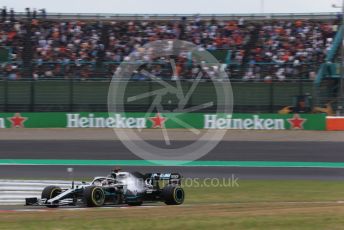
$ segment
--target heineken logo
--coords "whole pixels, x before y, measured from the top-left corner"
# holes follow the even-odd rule
[[[271,130],[275,129],[277,130],[281,129],[285,129],[284,123],[284,119],[270,119],[272,118],[266,119],[260,118],[259,115],[253,115],[252,118],[248,118],[244,119],[242,118],[232,118],[230,114],[226,118],[222,118],[217,115],[205,115],[204,124],[204,128],[209,129],[244,129],[267,130]]]
[[[67,123],[66,127],[71,128],[135,128],[139,129],[146,128],[165,128],[165,123],[167,119],[159,113],[152,117],[148,117],[150,122],[147,122],[147,119],[143,117],[126,117],[120,114],[116,114],[112,117],[96,117],[92,112],[86,116],[82,116],[76,112],[72,114],[67,114]]]
[[[262,118],[258,115],[253,115],[249,118],[234,118],[230,115],[225,116],[215,115],[217,114],[212,115],[204,115],[204,129],[242,129],[251,130],[249,129],[256,130],[282,130],[286,129],[286,120],[290,125],[290,129],[304,129],[303,125],[308,119],[301,118],[299,114],[294,114],[292,118],[287,119],[279,118]]]
[[[120,114],[116,114],[112,117],[97,117],[92,113],[88,114],[88,116],[82,116],[79,114],[75,113],[73,114],[67,114],[67,127],[70,128],[140,128],[138,129],[146,128],[146,119],[142,118],[126,117]]]

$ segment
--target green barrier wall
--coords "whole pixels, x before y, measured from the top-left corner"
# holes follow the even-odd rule
[[[318,130],[325,130],[326,126],[325,115],[321,114],[304,114],[300,115],[294,114],[285,115],[273,114],[236,114],[232,115],[224,114],[202,113],[167,113],[158,115],[157,113],[148,114],[142,113],[119,113],[108,115],[110,114],[102,112],[94,113],[88,113],[84,112],[80,113],[75,112],[65,113],[60,112],[50,113],[41,112],[39,113],[0,113],[0,128],[13,128],[17,127],[24,128],[159,128],[163,127],[168,128],[175,128],[220,129],[241,129],[274,130],[295,129]],[[186,125],[181,125],[181,121]]]
[[[107,111],[107,97],[109,81],[80,81],[58,80],[41,80],[39,81],[0,81],[0,111],[4,112],[9,111],[13,112],[20,111],[39,111],[43,112],[54,111]],[[313,84],[310,82],[294,82],[268,83],[244,82],[231,82],[234,98],[234,112],[260,113],[277,112],[281,107],[292,104],[293,97],[307,93],[313,96]],[[223,104],[221,97],[217,105],[215,86],[223,83],[200,82],[190,99],[187,106],[196,106],[210,101],[214,101],[214,107],[202,112],[215,112],[216,106]],[[161,85],[155,82],[131,82],[126,85],[125,97],[134,96],[141,93],[148,92],[161,88]],[[130,111],[134,112],[145,111],[151,103],[153,98],[152,97],[125,103],[126,111]],[[167,94],[162,98],[162,104],[172,108],[179,102],[175,95]],[[193,82],[182,82],[182,87],[185,94],[191,86]],[[170,82],[171,86],[176,83]]]

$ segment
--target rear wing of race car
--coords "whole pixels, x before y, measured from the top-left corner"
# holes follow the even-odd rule
[[[168,180],[169,182],[169,184],[176,184],[181,185],[181,181],[182,177],[179,173],[148,173],[150,174],[146,174],[146,177],[150,178],[154,180]]]

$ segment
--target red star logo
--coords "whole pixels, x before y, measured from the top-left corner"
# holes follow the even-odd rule
[[[301,118],[299,114],[294,114],[293,118],[291,118],[287,119],[290,125],[290,128],[293,129],[303,129],[303,125],[306,121],[308,119]]]
[[[162,128],[164,126],[164,122],[168,119],[161,116],[160,117],[160,113],[156,113],[158,114],[154,117],[151,117],[149,118],[152,122],[153,123],[152,128],[156,128],[158,127]]]
[[[7,118],[11,123],[12,125],[12,129],[13,127],[18,128],[18,127],[20,128],[24,128],[25,126],[24,127],[24,122],[29,118],[25,117],[22,117],[20,113],[15,113],[13,117]]]

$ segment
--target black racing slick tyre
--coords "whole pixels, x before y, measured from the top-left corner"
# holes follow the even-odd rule
[[[105,195],[104,191],[101,187],[95,186],[89,186],[84,189],[83,196],[83,203],[88,207],[99,207],[104,205],[105,199]]]
[[[42,199],[46,199],[48,200],[57,196],[62,192],[62,189],[60,187],[56,186],[51,185],[53,186],[48,186],[43,189],[41,196]],[[49,205],[45,205],[48,207],[53,208],[58,207],[57,203],[56,205],[51,205],[51,204]]]
[[[162,191],[162,197],[166,205],[179,205],[183,203],[184,202],[185,194],[183,188],[176,186],[175,186],[167,185],[169,186],[165,186]]]

